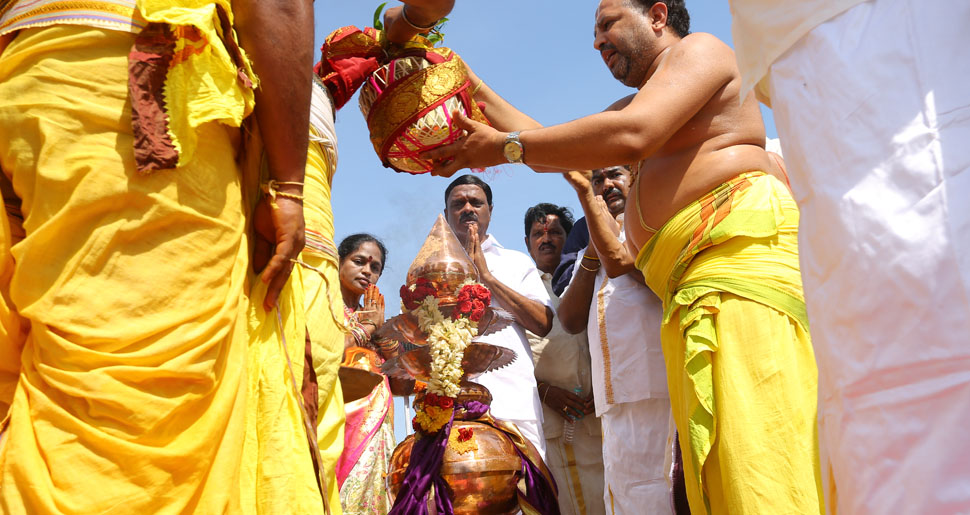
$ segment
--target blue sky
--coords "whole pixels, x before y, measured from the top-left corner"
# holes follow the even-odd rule
[[[444,45],[454,49],[489,85],[511,103],[545,125],[561,123],[599,111],[634,91],[615,81],[592,46],[594,12],[599,0],[459,0],[445,28]],[[356,232],[369,232],[383,240],[390,252],[385,272],[378,285],[386,296],[388,317],[400,312],[398,292],[410,264],[444,204],[443,193],[450,179],[396,173],[382,166],[369,141],[367,129],[354,97],[337,115],[339,163],[333,189],[333,204],[337,241]],[[525,252],[523,217],[528,208],[542,201],[570,207],[577,219],[583,214],[573,191],[559,174],[537,174],[522,165],[506,165],[487,170],[483,177],[493,190],[494,209],[489,230],[503,246]],[[316,2],[316,49],[330,32],[345,25],[369,26],[379,1],[354,0]],[[708,32],[731,44],[730,15],[727,0],[687,0],[692,32]],[[763,108],[768,136],[777,137],[770,111]],[[402,434],[404,421],[398,400],[396,427],[399,440]]]

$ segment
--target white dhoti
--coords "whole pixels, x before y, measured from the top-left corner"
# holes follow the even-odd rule
[[[607,513],[618,515],[667,514],[672,513],[672,500],[666,472],[669,465],[671,448],[668,444],[671,412],[670,400],[666,398],[657,399],[653,398],[629,403],[615,404],[601,416],[603,436],[603,455],[605,486],[604,499]]]
[[[583,423],[577,423],[574,428],[574,435],[572,441],[567,443],[563,436],[552,438],[546,438],[546,463],[556,480],[558,489],[559,506],[561,515],[601,515],[606,513],[603,502],[604,484],[604,468],[602,450],[603,445],[602,434],[590,434]]]
[[[827,501],[833,513],[969,513],[970,505],[970,439],[963,437],[970,414],[970,63],[965,49],[970,46],[970,2],[928,2],[913,0],[879,0],[862,3],[814,28],[771,66],[770,77],[774,115],[801,215],[800,238],[801,269],[819,372],[820,440]]]

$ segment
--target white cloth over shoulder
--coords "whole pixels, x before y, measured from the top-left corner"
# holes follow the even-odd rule
[[[860,4],[813,29],[771,66],[771,89],[775,118],[801,214],[800,239],[801,270],[819,371],[820,442],[827,500],[831,503],[834,478],[839,514],[970,513],[970,440],[964,437],[970,416],[970,144],[970,62],[964,50],[970,46],[970,1],[930,2],[911,0],[877,0]],[[784,10],[800,3],[784,2]]]
[[[759,99],[770,106],[769,91],[766,78],[770,65],[815,26],[866,0],[730,0],[732,19],[732,37],[742,81],[740,99],[744,100],[751,88],[756,88]]]
[[[533,441],[537,449],[544,450],[544,441],[541,431],[542,416],[530,347],[523,328],[517,323],[498,332],[476,340],[515,350],[517,356],[513,364],[484,374],[475,380],[489,389],[493,397],[491,412],[497,418],[508,420],[535,420],[539,430],[538,441]],[[551,308],[551,301],[531,258],[522,252],[503,248],[491,234],[481,245],[489,271],[500,282],[524,296]],[[493,296],[493,305],[504,309],[497,297]]]

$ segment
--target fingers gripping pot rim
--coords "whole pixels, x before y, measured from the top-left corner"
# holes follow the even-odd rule
[[[411,49],[377,69],[362,85],[359,101],[361,110],[367,121],[371,142],[384,165],[400,172],[415,174],[427,173],[435,167],[436,163],[420,157],[419,153],[452,143],[461,136],[461,129],[455,126],[452,111],[460,111],[470,118],[483,123],[490,123],[470,95],[470,83],[464,63],[458,55],[448,48]]]

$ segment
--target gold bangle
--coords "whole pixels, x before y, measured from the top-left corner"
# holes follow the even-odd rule
[[[470,94],[473,97],[480,89],[483,84],[484,81],[480,79],[479,83],[473,88]]]
[[[584,254],[583,257],[585,259],[589,259],[595,261],[599,261],[599,257],[595,257]]]
[[[581,268],[590,272],[595,273],[599,270],[599,267],[595,268],[597,269],[592,269],[587,267],[580,262],[580,264]]]
[[[289,181],[282,181],[282,182],[271,179],[262,188],[264,192],[270,196],[275,205],[276,196],[303,201],[305,197],[301,194],[290,193],[279,191],[279,186],[286,185],[303,186],[303,182]]]
[[[439,20],[436,20],[428,26],[424,27],[420,26],[416,24],[410,20],[407,14],[407,4],[402,6],[402,17],[406,24],[417,30],[422,31],[428,31],[432,29],[437,25]]]

